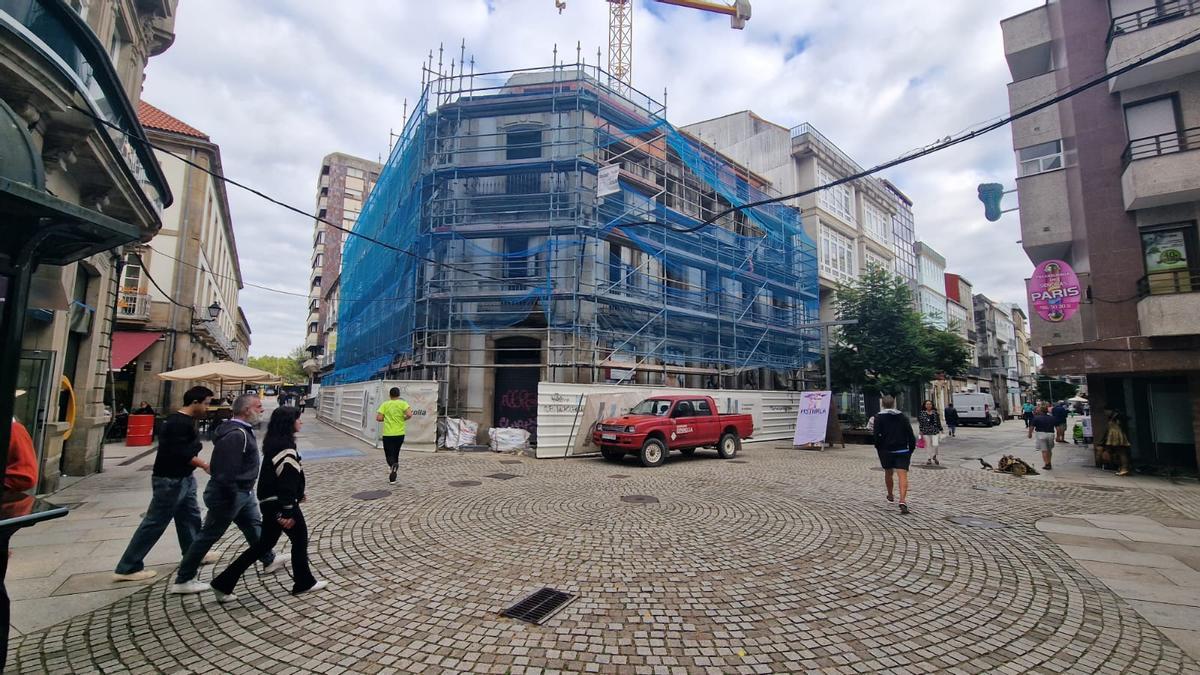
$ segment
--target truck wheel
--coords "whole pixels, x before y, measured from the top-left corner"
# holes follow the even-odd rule
[[[736,434],[730,433],[725,433],[722,436],[718,445],[718,454],[723,459],[732,459],[740,449],[740,440]]]
[[[665,460],[668,451],[665,445],[661,440],[654,438],[649,438],[644,443],[640,451],[640,460],[643,466],[648,467],[655,467],[661,465]]]
[[[696,448],[684,448],[680,450],[680,451],[683,456],[690,457],[695,454]]]
[[[619,461],[624,457],[625,453],[623,450],[609,446],[601,446],[601,453],[605,460],[612,461]]]

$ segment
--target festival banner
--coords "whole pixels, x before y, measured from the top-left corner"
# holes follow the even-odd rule
[[[793,446],[820,445],[825,443],[826,434],[831,401],[831,391],[807,391],[801,393],[800,397]]]

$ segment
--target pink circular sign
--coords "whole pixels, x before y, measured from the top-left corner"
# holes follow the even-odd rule
[[[1029,283],[1029,294],[1030,306],[1043,320],[1056,323],[1067,320],[1077,312],[1081,303],[1082,291],[1077,275],[1067,263],[1061,260],[1050,260],[1038,264]]]

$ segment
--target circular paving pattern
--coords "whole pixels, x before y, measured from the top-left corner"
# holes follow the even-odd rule
[[[727,462],[671,462],[612,481],[606,461],[585,459],[525,463],[519,480],[466,480],[488,475],[495,463],[469,455],[403,456],[401,473],[410,489],[373,502],[344,496],[380,484],[376,463],[355,459],[324,462],[309,468],[309,501],[304,508],[311,532],[313,568],[331,589],[291,598],[287,576],[247,575],[237,589],[239,601],[223,607],[210,595],[170,596],[167,579],[80,619],[14,640],[14,672],[120,672],[140,668],[196,672],[515,672],[527,666],[561,671],[770,673],[845,668],[842,672],[1073,671],[1199,672],[1196,664],[1032,527],[1068,503],[1080,513],[1167,511],[1155,497],[1138,492],[1111,495],[1044,483],[1036,485],[1063,498],[1052,503],[1023,496],[1025,482],[979,485],[979,472],[953,469],[913,477],[908,517],[884,500],[881,476],[867,471],[875,453],[848,451],[803,454],[750,446],[752,465],[732,471]],[[544,585],[579,596],[541,627],[499,617],[500,610]],[[946,519],[966,513],[1002,529],[957,526]],[[621,498],[653,494],[658,503],[628,504]],[[239,548],[239,535],[222,540],[222,550]]]

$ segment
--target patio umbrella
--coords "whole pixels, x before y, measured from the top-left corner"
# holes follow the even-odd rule
[[[1075,403],[1089,403],[1088,399],[1077,395],[1069,399],[1068,398],[1068,402]]]
[[[189,381],[212,382],[217,383],[218,391],[225,385],[266,384],[276,384],[281,382],[281,378],[269,372],[230,361],[216,361],[158,374],[160,379],[175,381]]]

